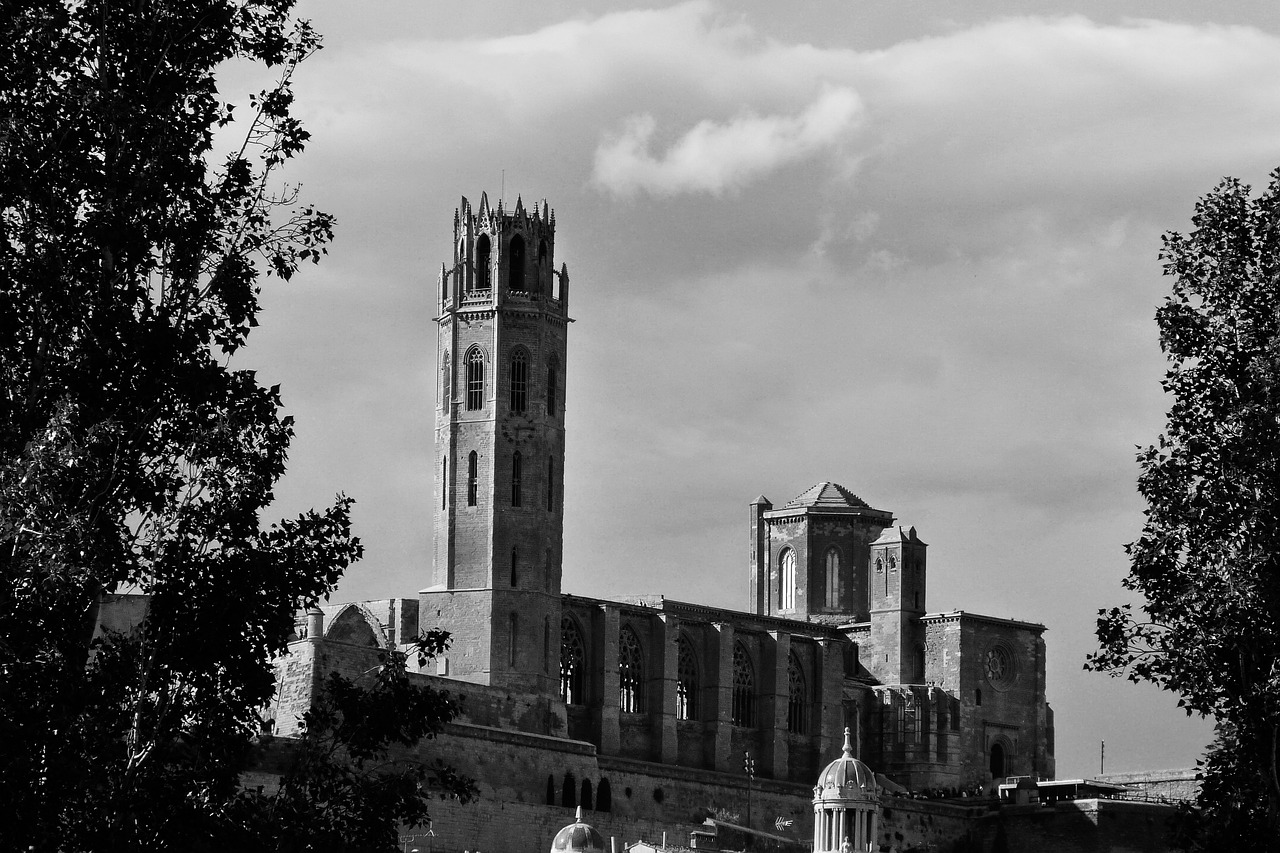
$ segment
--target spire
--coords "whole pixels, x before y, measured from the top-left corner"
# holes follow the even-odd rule
[[[487,196],[487,192],[482,192],[478,213],[479,216],[482,220],[488,216],[490,211],[489,208],[489,202]]]
[[[851,740],[850,730],[847,726],[844,730],[844,741],[842,749],[844,758],[854,758]]]

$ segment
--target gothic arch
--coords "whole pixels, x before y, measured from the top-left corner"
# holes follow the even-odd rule
[[[619,632],[618,655],[619,683],[619,707],[622,712],[633,713],[642,713],[646,710],[645,703],[645,673],[643,649],[635,632],[630,625],[623,625]]]
[[[560,681],[562,701],[570,705],[586,705],[586,654],[582,631],[576,619],[571,614],[563,614],[561,623]]]
[[[756,690],[754,670],[750,655],[743,644],[739,641],[735,643],[732,662],[732,688],[731,721],[733,725],[745,727],[755,727]]]
[[[324,634],[326,640],[345,643],[371,648],[389,648],[389,642],[380,622],[364,605],[357,603],[349,603],[342,607],[327,625]]]
[[[677,640],[676,709],[677,720],[699,720],[700,669],[694,644],[686,633],[681,632]]]
[[[524,292],[526,288],[526,255],[524,238],[519,234],[515,234],[510,239],[508,245],[507,267],[508,279],[508,289],[512,292]]]

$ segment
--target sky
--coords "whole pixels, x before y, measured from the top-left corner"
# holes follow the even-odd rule
[[[1167,290],[1158,255],[1162,232],[1188,229],[1195,200],[1229,174],[1261,188],[1280,161],[1280,16],[1268,2],[820,2],[803,3],[457,2],[302,0],[298,10],[325,35],[325,48],[298,71],[296,111],[314,137],[284,176],[339,223],[328,258],[289,283],[267,282],[261,323],[239,363],[281,388],[298,433],[275,509],[283,517],[349,493],[366,555],[344,578],[333,600],[412,597],[430,582],[435,287],[460,199],[548,200],[557,215],[557,256],[572,278],[566,393],[564,590],[604,598],[643,593],[738,609],[748,607],[749,502],[762,492],[778,506],[824,479],[837,482],[916,529],[930,547],[928,604],[1047,625],[1049,700],[1055,712],[1059,779],[1097,774],[1104,740],[1107,772],[1191,767],[1212,733],[1159,690],[1083,670],[1098,610],[1132,600],[1121,584],[1144,508],[1135,488],[1137,446],[1154,442],[1164,423],[1163,364],[1152,314]]]

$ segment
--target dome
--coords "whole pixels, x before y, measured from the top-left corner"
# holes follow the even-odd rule
[[[602,853],[605,849],[604,840],[602,836],[597,830],[582,821],[582,810],[580,805],[576,812],[574,823],[565,827],[558,832],[551,845],[551,853]]]
[[[873,772],[867,765],[853,756],[849,730],[846,727],[842,756],[829,764],[820,774],[815,789],[815,797],[824,800],[863,800],[873,798],[877,795],[877,786]]]

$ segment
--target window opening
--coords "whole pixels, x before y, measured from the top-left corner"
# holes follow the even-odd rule
[[[466,408],[470,411],[480,410],[483,406],[484,396],[484,357],[482,352],[477,346],[469,352],[467,358],[467,399]]]
[[[513,456],[512,460],[511,477],[511,506],[516,507],[522,507],[522,456],[520,452],[516,451]]]
[[[696,657],[692,645],[686,636],[682,634],[678,641],[676,697],[676,715],[678,720],[698,720],[698,705],[699,683]]]
[[[731,721],[734,725],[747,727],[755,725],[755,700],[754,671],[749,656],[741,643],[736,643],[733,658]]]
[[[788,548],[783,551],[781,559],[781,610],[795,610],[796,590],[796,558],[794,550]]]
[[[611,811],[611,787],[609,782],[606,778],[600,780],[597,791],[596,806],[598,811],[607,812]]]
[[[566,772],[563,779],[562,794],[562,805],[566,807],[573,808],[577,806],[576,795],[576,781],[572,773]]]
[[[442,460],[441,477],[441,491],[442,497],[441,508],[446,509],[448,505],[449,484],[448,481],[448,458]]]
[[[518,562],[518,549],[514,548],[511,550],[510,561],[510,586],[514,588],[517,586],[518,576],[517,570]]]
[[[539,245],[537,265],[538,285],[539,292],[551,297],[550,288],[548,282],[548,269],[547,246],[545,239],[539,241]]]
[[[511,356],[509,375],[510,386],[509,391],[509,402],[511,411],[515,413],[524,413],[527,409],[528,354],[522,349],[517,349]]]
[[[545,504],[548,512],[554,512],[555,484],[554,478],[555,470],[554,458],[549,456],[547,460],[546,489]]]
[[[633,630],[628,626],[623,626],[619,636],[619,680],[620,692],[619,703],[621,712],[638,713],[643,710],[643,663],[641,647]]]
[[[490,289],[489,269],[490,265],[490,241],[488,235],[482,235],[476,240],[474,290],[486,290]]]
[[[826,608],[839,608],[839,553],[834,547],[827,551],[826,560]]]
[[[555,783],[553,775],[548,775],[546,787],[546,804],[552,806],[556,805],[555,788]]]
[[[548,362],[546,386],[546,405],[548,417],[556,415],[557,409],[557,393],[558,365],[554,357]]]
[[[509,243],[508,256],[508,282],[509,290],[513,292],[525,292],[525,246],[523,238],[517,234],[512,237]]]
[[[476,451],[471,451],[468,457],[468,483],[467,502],[468,506],[476,506],[478,494],[478,455]]]
[[[787,718],[788,732],[795,734],[805,734],[807,730],[806,720],[808,711],[806,684],[802,668],[795,654],[791,653],[788,663],[788,697]]]
[[[449,352],[443,354],[441,371],[442,375],[441,405],[448,411],[451,401],[451,362]]]
[[[509,667],[514,668],[516,665],[518,634],[518,615],[513,611],[509,616]]]
[[[583,779],[581,786],[580,804],[583,809],[592,810],[593,806],[592,785],[588,779]]]
[[[575,621],[570,616],[564,616],[561,625],[561,651],[560,662],[561,696],[565,703],[571,705],[585,704],[584,683],[585,653],[582,637]]]
[[[543,665],[544,673],[549,672],[550,636],[550,618],[544,616],[544,636]]]

